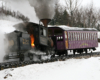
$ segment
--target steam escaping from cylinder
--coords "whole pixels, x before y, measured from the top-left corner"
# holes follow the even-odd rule
[[[54,17],[55,13],[55,6],[58,0],[29,0],[30,5],[35,8],[36,13],[38,18],[40,19],[47,18],[52,19]]]
[[[4,42],[4,38],[5,38],[3,33],[0,32],[0,46],[1,44],[0,49],[0,62],[3,62],[3,59],[6,54],[5,51],[5,47],[6,43]],[[5,43],[5,44],[4,45],[4,43]]]

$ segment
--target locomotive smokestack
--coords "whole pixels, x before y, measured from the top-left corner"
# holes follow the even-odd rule
[[[46,28],[48,24],[51,20],[52,19],[42,19],[40,20],[44,25]]]

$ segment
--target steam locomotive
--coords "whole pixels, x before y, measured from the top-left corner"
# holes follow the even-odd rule
[[[8,48],[6,52],[8,53],[12,53],[12,55],[6,55],[5,59],[8,59],[19,58],[20,61],[24,61],[26,55],[28,56],[30,60],[33,60],[33,56],[35,55],[34,51],[32,53],[32,49],[33,50],[39,50],[46,53],[46,55],[52,55],[53,53],[53,41],[49,38],[48,37],[48,30],[47,25],[50,21],[50,19],[41,19],[39,24],[34,23],[30,22],[25,26],[25,31],[23,32],[19,31],[15,31],[11,33],[7,34],[6,33],[6,37],[8,42]],[[41,25],[40,26],[41,20],[42,22],[44,25],[45,26]],[[15,52],[15,56],[14,54]]]

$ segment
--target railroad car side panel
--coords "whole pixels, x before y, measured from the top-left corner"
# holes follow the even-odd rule
[[[74,49],[87,48],[98,47],[97,34],[97,32],[95,31],[68,31],[68,39],[69,45],[69,49]]]

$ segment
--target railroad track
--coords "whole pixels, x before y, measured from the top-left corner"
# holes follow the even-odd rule
[[[95,52],[93,53],[88,53],[78,54],[72,55],[74,54],[70,55],[66,56],[67,55],[60,56],[56,56],[50,59],[43,60],[37,61],[31,61],[33,60],[26,61],[22,61],[24,62],[18,61],[8,62],[0,63],[0,70],[3,70],[9,68],[15,68],[24,66],[32,64],[40,64],[52,62],[59,61],[63,61],[67,59],[74,58],[87,58],[93,56],[100,56],[100,52]]]

